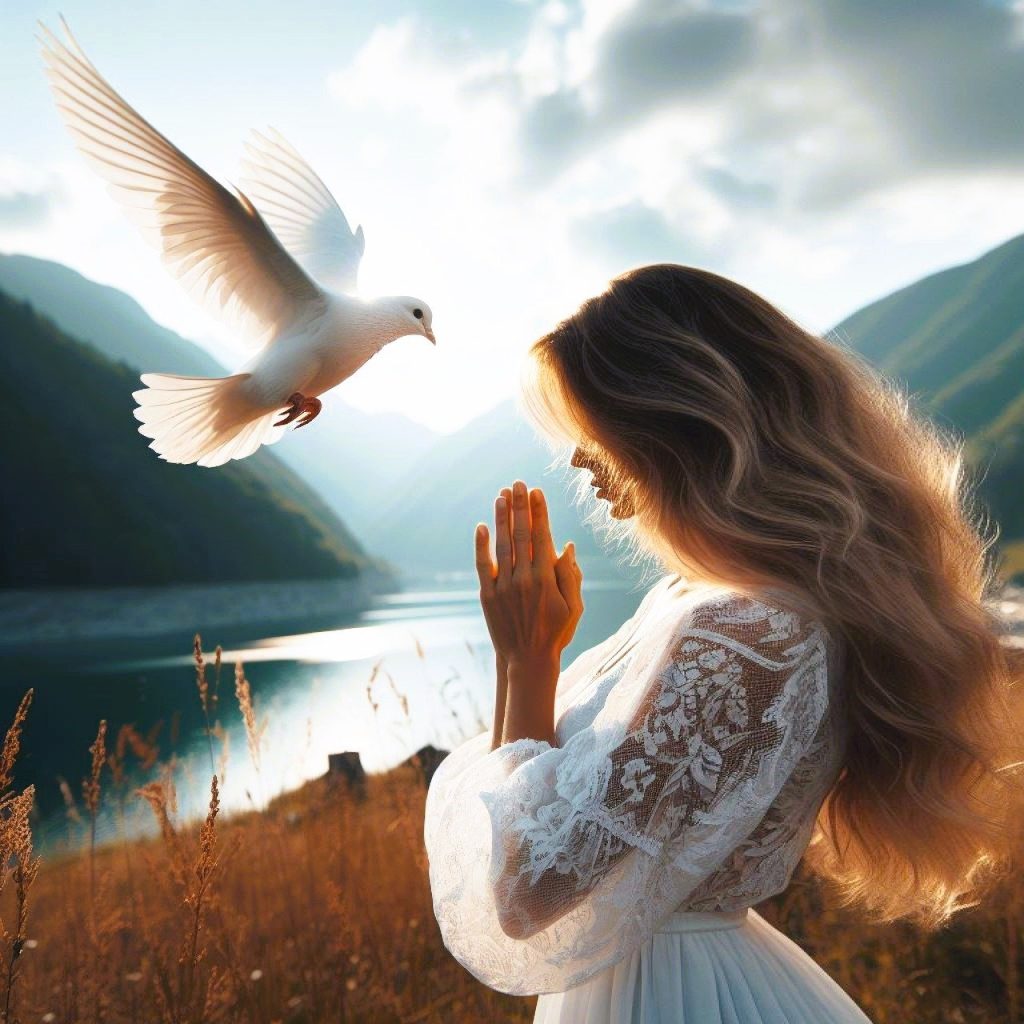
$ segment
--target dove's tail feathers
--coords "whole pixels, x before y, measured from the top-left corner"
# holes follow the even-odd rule
[[[280,410],[254,409],[240,387],[251,375],[244,373],[222,378],[189,377],[147,372],[140,377],[146,388],[132,393],[138,405],[133,414],[142,422],[138,432],[154,440],[149,446],[168,462],[212,467],[250,455],[262,445],[276,442],[289,428],[275,425]]]

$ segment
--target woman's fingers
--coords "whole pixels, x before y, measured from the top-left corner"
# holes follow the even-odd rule
[[[568,542],[555,564],[556,580],[564,600],[570,608],[574,608],[582,604],[581,594],[582,573],[575,560],[575,551],[573,542]]]
[[[531,535],[530,512],[526,484],[520,480],[515,480],[513,487],[513,510],[512,533],[514,555],[516,568],[521,568],[525,571],[531,567],[531,553],[530,549]]]
[[[556,580],[559,590],[567,605],[571,607],[570,602],[570,597],[576,581],[567,552],[563,552],[556,562],[554,568]]]
[[[475,536],[475,562],[481,587],[486,588],[494,585],[495,567],[490,554],[488,529],[485,524],[481,523],[477,525]]]
[[[530,493],[531,533],[534,563],[537,567],[546,568],[555,561],[556,555],[551,532],[545,497],[539,488],[535,488]]]
[[[508,513],[507,518],[507,528],[506,535],[510,553],[511,551],[511,539],[512,517],[511,513],[512,507],[512,489],[509,485],[500,489],[500,493],[505,499],[505,507]],[[509,569],[509,573],[514,568],[514,564],[510,564]]]
[[[511,577],[512,569],[512,541],[510,529],[511,518],[508,498],[503,492],[495,499],[495,547],[497,562],[496,581],[506,581]]]
[[[576,559],[576,554],[574,542],[569,542],[568,546],[570,561],[577,583],[574,593],[575,603],[575,610],[581,612],[583,607],[582,594],[582,587],[583,573]]]

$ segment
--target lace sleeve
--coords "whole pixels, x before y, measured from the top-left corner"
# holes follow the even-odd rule
[[[480,980],[501,991],[517,994],[563,991],[622,958],[643,941],[757,825],[813,739],[827,705],[825,632],[821,625],[734,595],[699,606],[680,623],[658,630],[633,655],[592,725],[570,736],[561,748],[527,738],[490,751],[489,733],[472,738],[442,762],[428,791],[425,832],[435,913],[447,948]]]

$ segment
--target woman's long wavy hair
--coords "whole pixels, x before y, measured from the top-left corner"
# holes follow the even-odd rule
[[[1005,643],[1007,628],[992,599],[1000,580],[989,556],[988,517],[976,507],[961,441],[912,408],[904,393],[848,348],[807,332],[762,297],[726,278],[690,267],[661,263],[620,275],[529,349],[520,401],[550,443],[578,446],[597,463],[613,497],[626,496],[634,514],[609,526],[612,537],[625,538],[695,585],[708,582],[755,596],[764,590],[790,595],[789,608],[815,616],[842,642],[849,738],[845,763],[821,810],[806,857],[810,868],[832,883],[842,906],[855,905],[879,923],[907,917],[926,929],[938,928],[956,911],[975,904],[1014,861],[1015,822],[1021,810],[1022,654]]]

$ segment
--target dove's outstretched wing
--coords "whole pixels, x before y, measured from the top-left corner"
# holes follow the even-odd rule
[[[253,130],[253,141],[245,143],[251,158],[241,161],[246,174],[241,180],[242,186],[255,203],[278,238],[309,274],[322,284],[343,292],[354,292],[357,287],[358,268],[366,244],[361,226],[353,233],[345,216],[325,184],[293,147],[277,132],[270,128],[271,139]]]
[[[247,197],[230,193],[133,110],[92,66],[64,23],[68,47],[44,26],[43,54],[58,107],[80,150],[108,182],[110,189],[148,238],[161,252],[164,262],[194,296],[241,333],[245,340],[257,345],[270,341],[299,319],[314,314],[326,305],[325,295],[282,246]]]

